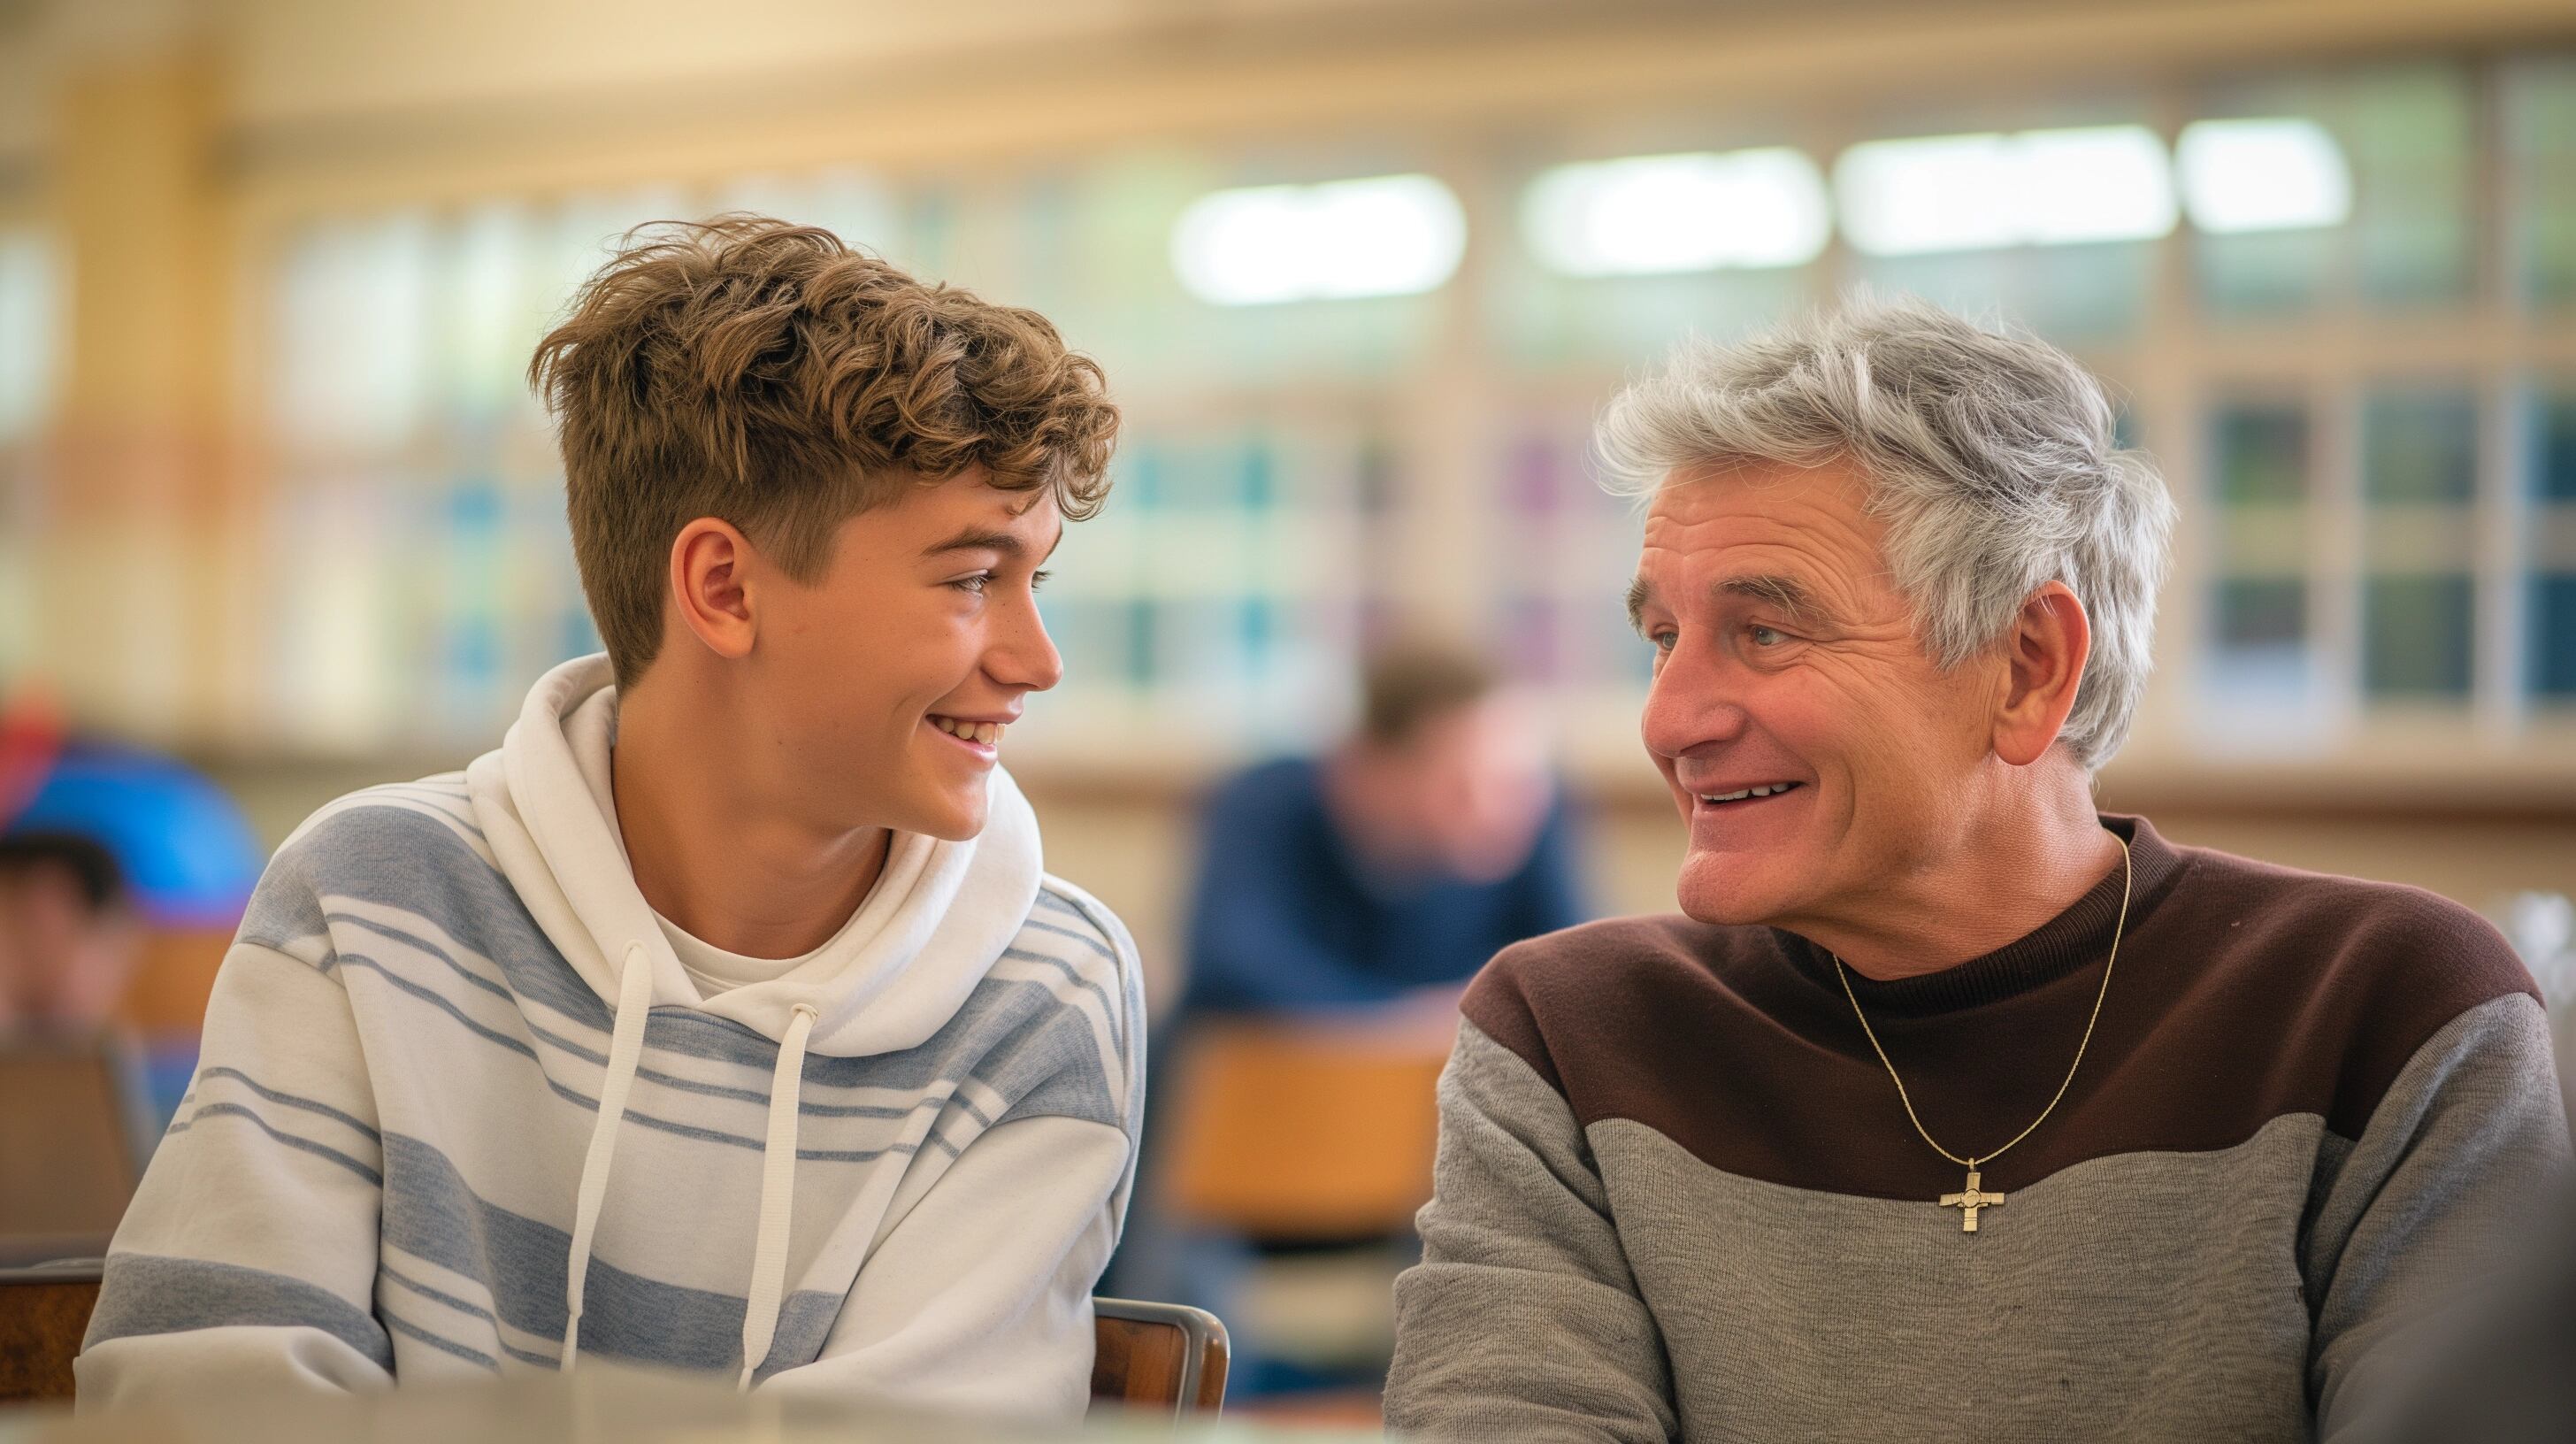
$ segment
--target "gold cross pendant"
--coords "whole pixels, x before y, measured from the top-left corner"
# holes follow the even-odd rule
[[[1999,1206],[2005,1202],[2005,1194],[1998,1192],[1989,1193],[1980,1191],[1981,1174],[1973,1168],[1968,1171],[1964,1192],[1942,1195],[1938,1204],[1945,1207],[1956,1207],[1962,1210],[1963,1232],[1973,1233],[1978,1231],[1978,1214],[1981,1209]]]

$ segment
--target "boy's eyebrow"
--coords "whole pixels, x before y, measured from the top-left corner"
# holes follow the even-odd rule
[[[952,552],[990,550],[1015,560],[1029,551],[1028,543],[1016,534],[977,526],[971,526],[946,540],[926,548],[922,554],[926,559]],[[1055,540],[1040,557],[1040,561],[1051,555],[1064,536],[1063,527],[1059,525]]]

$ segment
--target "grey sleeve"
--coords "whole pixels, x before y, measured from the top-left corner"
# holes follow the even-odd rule
[[[1677,1432],[1663,1341],[1636,1286],[1581,1130],[1565,1099],[1517,1056],[1467,1023],[1439,1085],[1441,1120],[1434,1199],[1419,1216],[1425,1258],[1396,1284],[1397,1342],[1386,1398],[1387,1423],[1397,1430],[1429,1438],[1531,1441],[1665,1441]]]
[[[2532,998],[2513,993],[2464,1012],[2423,1044],[2384,1095],[2361,1136],[2319,1183],[2302,1249],[2301,1268],[2315,1317],[2308,1378],[2321,1440],[2366,1438],[2413,1383],[2408,1372],[2430,1356],[2461,1316],[2491,1296],[2529,1234],[2530,1209],[2561,1177],[2571,1149],[2546,1018]]]

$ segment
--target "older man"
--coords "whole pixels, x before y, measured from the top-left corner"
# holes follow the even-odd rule
[[[1402,1279],[1389,1421],[1426,1435],[1499,1439],[2306,1439],[2370,1416],[2444,1292],[2493,1254],[2510,1211],[2568,1152],[2542,1010],[2507,944],[2468,911],[2416,890],[2291,871],[2165,841],[2142,819],[2097,814],[2090,782],[2125,734],[2142,688],[2173,510],[2148,462],[2117,447],[2100,387],[2061,352],[1912,303],[1867,303],[1737,348],[1696,347],[1619,399],[1603,421],[1602,454],[1650,502],[1631,608],[1658,661],[1642,735],[1691,831],[1678,889],[1684,916],[1601,922],[1507,949],[1478,979],[1442,1090],[1443,1136],[1423,1264]]]

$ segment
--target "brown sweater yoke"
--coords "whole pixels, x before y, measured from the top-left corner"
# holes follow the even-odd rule
[[[2018,1190],[2078,1163],[2122,1153],[2233,1148],[2278,1117],[2313,1113],[2345,1141],[2359,1138],[2384,1094],[2426,1041],[2463,1012],[2508,994],[2538,995],[2505,939],[2470,910],[2422,890],[2309,873],[2164,842],[2143,819],[2105,815],[2103,823],[2130,841],[2136,877],[2126,934],[2092,1045],[2058,1110],[2029,1138],[1984,1168],[1987,1189]],[[1920,1199],[1960,1187],[1960,1170],[1918,1139],[1853,1016],[1827,955],[1798,937],[1771,928],[1716,926],[1668,916],[1603,921],[1532,940],[1500,953],[1468,991],[1464,1015],[1564,1096],[1580,1127],[1620,1118],[1654,1129],[1718,1171],[1785,1186],[1876,1198]],[[2037,1118],[2066,1073],[2096,995],[2120,902],[2118,869],[2055,920],[2003,950],[1920,979],[1852,982],[1931,1135],[1955,1153],[1981,1157]]]

